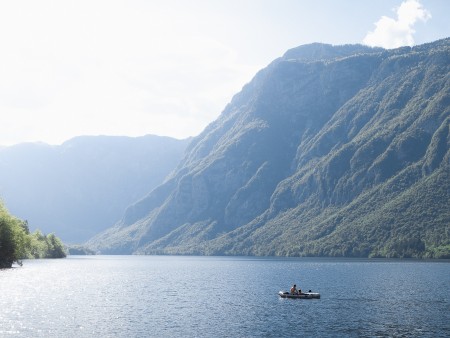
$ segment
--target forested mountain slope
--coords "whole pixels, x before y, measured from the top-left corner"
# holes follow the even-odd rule
[[[57,146],[52,146],[40,143],[29,143],[0,148],[0,196],[12,213],[23,219],[28,220],[30,227],[34,229],[38,228],[45,233],[56,232],[66,243],[78,243],[84,241],[113,224],[124,212],[127,206],[145,195],[156,186],[162,183],[164,179],[178,164],[189,140],[178,140],[166,137],[148,136],[134,138],[126,137],[92,136],[77,137]]]
[[[358,45],[334,46],[319,44],[306,45],[291,50],[262,70],[233,99],[220,116],[190,143],[184,158],[172,176],[143,199],[128,208],[123,218],[113,227],[92,239],[89,244],[98,250],[111,253],[134,253],[269,255],[371,256],[398,257],[448,257],[450,251],[450,38],[429,44],[392,50],[374,49]]]

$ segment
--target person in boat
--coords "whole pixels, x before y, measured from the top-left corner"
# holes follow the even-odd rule
[[[295,284],[291,287],[290,292],[291,295],[298,294],[297,287],[296,289],[296,284]]]

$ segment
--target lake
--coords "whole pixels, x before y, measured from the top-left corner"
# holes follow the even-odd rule
[[[70,256],[60,260],[27,260],[22,267],[0,271],[0,337],[314,337],[450,337],[450,261],[427,261],[285,258],[209,257],[173,256]],[[321,293],[321,299],[281,299],[277,294],[279,290],[288,289],[295,283],[302,289]]]

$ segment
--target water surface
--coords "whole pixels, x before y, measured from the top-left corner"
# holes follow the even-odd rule
[[[0,336],[14,337],[301,337],[317,336],[322,337],[450,337],[450,265],[449,261],[429,262],[423,261],[279,258],[137,256],[72,256],[61,260],[25,260],[23,267],[0,271]],[[303,289],[322,293],[320,300],[282,299],[276,295],[279,290],[288,289],[293,282]]]

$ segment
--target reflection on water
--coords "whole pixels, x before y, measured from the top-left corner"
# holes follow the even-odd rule
[[[72,256],[63,260],[46,260],[26,261],[22,267],[0,271],[0,336],[37,337],[129,337],[165,337],[170,336],[213,337],[247,337],[316,336],[325,337],[348,336],[352,337],[395,336],[446,337],[450,331],[450,263],[446,262],[324,259],[294,259],[222,257],[112,256]],[[281,299],[276,294],[281,289],[287,289],[293,284],[321,293],[321,300],[303,300]]]

